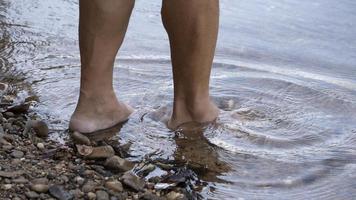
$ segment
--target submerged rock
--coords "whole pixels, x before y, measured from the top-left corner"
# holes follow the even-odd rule
[[[132,169],[134,165],[134,164],[129,161],[126,160],[121,158],[118,156],[113,156],[109,158],[107,158],[107,159],[104,164],[104,165],[106,168],[120,171],[124,172]]]
[[[137,176],[131,172],[127,172],[121,177],[124,184],[129,187],[139,192],[144,190],[145,185],[145,181],[141,178]]]
[[[74,131],[71,135],[72,138],[75,143],[81,145],[85,145],[89,146],[91,143],[90,139],[84,135],[76,131]]]

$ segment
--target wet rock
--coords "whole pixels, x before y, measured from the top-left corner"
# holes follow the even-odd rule
[[[89,192],[87,195],[88,199],[91,200],[95,200],[96,198],[96,194],[92,192]]]
[[[106,168],[120,171],[124,172],[132,169],[134,165],[134,164],[128,161],[117,156],[112,156],[105,161],[104,165]]]
[[[9,88],[8,84],[0,82],[0,94],[4,94],[7,90]]]
[[[59,200],[69,200],[73,199],[73,195],[65,190],[60,186],[54,185],[50,187],[49,188],[49,192],[51,195]]]
[[[43,121],[39,120],[36,120],[32,121],[32,127],[38,137],[44,138],[48,137],[49,130],[47,124]]]
[[[173,191],[169,192],[166,196],[167,200],[182,200],[186,199],[184,195],[180,193]]]
[[[44,184],[34,184],[30,186],[31,190],[32,190],[39,193],[45,193],[49,190],[49,186]]]
[[[146,165],[137,173],[141,176],[146,176],[150,173],[156,169],[156,166],[152,164],[147,164],[149,165]]]
[[[124,184],[129,187],[133,189],[138,192],[143,191],[145,185],[145,181],[131,172],[127,172],[121,177]]]
[[[15,178],[20,176],[24,174],[24,171],[20,170],[22,171],[11,171],[13,172],[0,171],[0,177],[11,178]]]
[[[23,103],[21,104],[9,107],[7,110],[7,112],[11,112],[17,114],[27,113],[30,107],[30,103]]]
[[[39,194],[33,191],[27,191],[29,192],[25,192],[26,197],[30,199],[38,199],[39,198]]]
[[[102,190],[98,190],[96,193],[97,200],[109,200],[109,194],[106,192]]]
[[[90,146],[91,142],[89,139],[89,138],[82,134],[76,131],[74,131],[71,135],[72,138],[75,143],[81,145],[85,145]]]
[[[81,155],[88,159],[98,159],[107,158],[113,156],[115,153],[112,147],[110,146],[103,146],[95,147],[83,145],[76,145],[78,152]]]
[[[116,181],[108,181],[105,183],[105,187],[115,192],[121,192],[123,191],[123,187],[121,182],[114,180]]]

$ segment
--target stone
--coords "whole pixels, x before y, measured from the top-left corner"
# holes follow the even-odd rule
[[[139,199],[142,200],[164,200],[164,198],[158,196],[150,192],[146,191],[143,195],[141,195]]]
[[[44,184],[34,184],[30,186],[31,190],[32,190],[39,193],[45,193],[49,190],[49,186]]]
[[[10,112],[18,114],[27,113],[29,109],[31,104],[29,103],[23,103],[21,104],[12,106],[7,109],[7,112]]]
[[[7,111],[7,112],[4,113],[4,116],[7,118],[13,117],[16,115],[12,112]]]
[[[92,192],[89,192],[87,195],[88,199],[91,200],[95,200],[96,198],[96,194]]]
[[[82,188],[82,190],[85,194],[86,193],[94,191],[97,186],[97,183],[91,180],[90,179],[87,183],[86,182]]]
[[[17,178],[12,180],[13,183],[18,184],[24,184],[29,182],[27,179],[22,176],[21,176]]]
[[[145,165],[139,172],[139,175],[146,176],[150,173],[156,169],[156,166],[152,164],[147,164],[149,165]]]
[[[104,166],[109,169],[117,170],[123,172],[125,172],[131,170],[133,168],[134,164],[126,160],[121,158],[118,156],[112,156],[105,161]]]
[[[74,181],[79,185],[83,185],[83,184],[85,180],[85,179],[79,176],[78,176],[74,178]]]
[[[12,188],[12,184],[5,184],[1,187],[5,190],[8,190]]]
[[[74,195],[74,199],[78,199],[83,197],[84,195],[84,194],[80,189],[77,189],[69,191],[72,192],[70,193]]]
[[[24,171],[11,171],[13,172],[0,171],[0,177],[11,178],[15,178],[20,176],[24,174]]]
[[[46,138],[48,136],[49,132],[48,126],[47,125],[44,121],[38,120],[34,120],[33,122],[32,120],[31,126],[32,128],[35,132],[38,137],[42,138]]]
[[[26,197],[30,199],[38,199],[39,198],[39,194],[35,193],[37,192],[31,191],[27,191],[29,192],[25,192]]]
[[[181,200],[185,199],[184,195],[180,193],[173,191],[169,192],[166,196],[167,200]]]
[[[54,186],[49,187],[49,192],[51,195],[59,200],[69,200],[73,199],[73,194],[70,193],[63,189],[63,187],[56,185],[52,185]]]
[[[115,155],[115,151],[114,150],[111,146],[107,145],[108,146],[104,146],[94,147],[92,151],[89,155],[85,156],[85,158],[90,159],[98,159],[107,158],[111,157]]]
[[[137,176],[131,172],[129,171],[130,172],[126,172],[121,178],[124,184],[129,187],[133,189],[138,192],[140,192],[144,190],[145,182],[143,179]]]
[[[36,145],[38,149],[43,150],[45,147],[43,143],[37,143],[37,145]]]
[[[100,190],[98,190],[96,193],[97,200],[111,200],[109,199],[109,195],[106,191]]]
[[[73,138],[74,143],[81,145],[85,145],[90,146],[91,144],[91,142],[89,138],[82,134],[76,131],[74,131],[71,135],[72,140]]]
[[[113,181],[107,181],[105,184],[105,186],[106,188],[115,192],[121,192],[123,191],[123,187],[121,182],[115,180]]]

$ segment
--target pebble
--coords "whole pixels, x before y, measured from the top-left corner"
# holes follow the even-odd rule
[[[37,143],[37,145],[36,145],[38,149],[43,150],[45,147],[43,143]]]
[[[143,191],[145,185],[145,181],[131,172],[127,172],[121,177],[123,181],[123,183],[138,192]]]
[[[114,180],[116,181],[108,181],[105,183],[105,187],[115,192],[121,192],[123,191],[123,187],[121,182]]]
[[[25,154],[21,151],[17,150],[13,150],[11,154],[12,157],[15,158],[22,158],[24,155]]]
[[[124,172],[132,169],[134,165],[130,162],[126,160],[121,158],[118,156],[112,156],[105,161],[104,166],[110,169],[116,170]]]
[[[30,186],[31,190],[32,190],[39,193],[45,193],[49,190],[49,186],[44,184],[34,184]]]
[[[49,130],[47,125],[44,121],[38,120],[33,120],[31,124],[33,129],[38,137],[45,138],[48,136]]]
[[[167,200],[179,200],[184,199],[184,195],[180,193],[173,191],[169,192],[166,196]]]
[[[91,180],[90,179],[87,183],[86,182],[82,188],[82,191],[86,193],[93,191],[94,191],[97,186],[97,183]]]
[[[20,177],[19,177],[15,179],[12,180],[13,183],[18,184],[23,184],[28,183],[28,180],[22,176]]]
[[[73,199],[73,195],[65,190],[60,186],[54,185],[50,187],[49,188],[49,192],[51,195],[59,200],[69,200]]]
[[[12,188],[12,184],[4,184],[2,188],[5,190],[8,190]]]
[[[78,176],[74,178],[74,181],[79,185],[83,185],[83,184],[85,180],[85,179],[79,176]]]
[[[8,118],[13,117],[16,115],[12,112],[6,112],[5,111],[4,116]]]
[[[109,200],[109,194],[106,192],[102,190],[98,190],[96,193],[97,200]]]
[[[91,200],[95,200],[96,198],[96,194],[92,192],[89,192],[87,195],[88,199]]]
[[[73,140],[76,144],[85,145],[89,146],[91,144],[91,140],[90,142],[89,138],[82,134],[76,131],[74,131],[71,135],[71,136]]]
[[[30,199],[38,199],[39,198],[39,194],[35,193],[37,192],[31,191],[27,191],[29,192],[25,192],[26,197]]]
[[[92,151],[89,155],[86,156],[86,158],[91,159],[95,159],[108,158],[113,156],[114,154],[115,156],[115,152],[114,150],[111,146],[107,145],[108,146],[104,146],[94,147]]]

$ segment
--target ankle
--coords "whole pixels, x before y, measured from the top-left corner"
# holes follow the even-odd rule
[[[187,99],[182,100],[178,99],[174,102],[174,111],[172,117],[177,118],[182,118],[180,117],[191,119],[189,120],[194,121],[201,122],[206,120],[207,116],[210,116],[211,114],[216,108],[215,104],[211,101],[209,97],[205,97],[199,99],[195,98]]]

